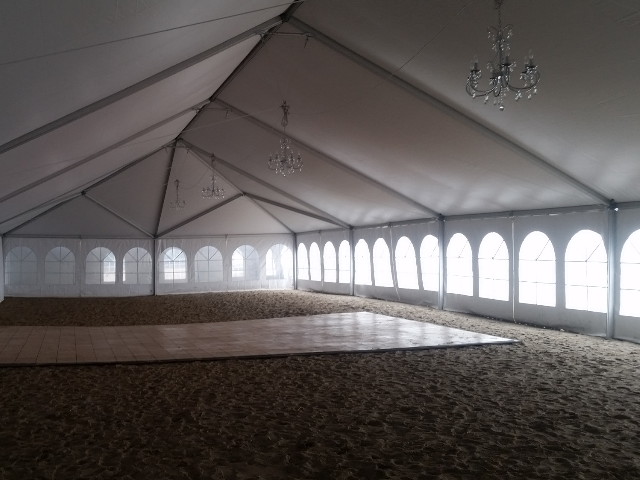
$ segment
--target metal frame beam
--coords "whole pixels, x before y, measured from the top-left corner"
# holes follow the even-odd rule
[[[191,107],[155,124],[124,139],[96,153],[92,154],[73,164],[59,170],[36,181],[22,187],[0,198],[0,203],[4,202],[21,194],[29,190],[37,187],[55,178],[81,166],[118,148],[181,117],[193,111],[195,107]]]
[[[547,161],[458,110],[396,76],[392,73],[367,59],[345,46],[296,18],[292,17],[287,22],[301,31],[310,32],[316,40],[338,53],[346,57],[367,70],[451,117],[487,137],[517,154],[531,163],[536,165],[604,205],[610,205],[612,200],[596,190],[556,167]]]
[[[610,208],[607,214],[607,244],[608,262],[607,266],[608,270],[608,294],[607,309],[606,332],[606,338],[610,339],[614,338],[616,313],[619,309],[619,278],[617,266],[619,265],[617,242],[617,213],[616,208]]]
[[[97,200],[93,198],[87,194],[86,189],[82,194],[83,196],[95,204],[116,217],[123,221],[129,225],[142,233],[146,236],[150,238],[154,238],[153,235],[137,225],[103,204]]]
[[[439,217],[440,214],[393,189],[367,175],[324,153],[288,134],[288,137],[295,143],[320,159],[364,181],[370,185],[396,198],[406,204],[435,217]],[[217,98],[216,103],[224,107],[229,109],[238,115],[271,133],[280,134],[275,128],[263,122],[252,115],[245,112]]]
[[[246,196],[255,200],[273,205],[280,208],[291,211],[295,213],[319,220],[328,223],[340,226],[340,225],[330,219],[302,210],[268,199],[255,195],[249,193],[245,193]]]
[[[243,194],[238,194],[213,206],[210,208],[193,216],[178,224],[158,234],[156,237],[157,238],[163,237],[172,232],[198,219],[233,201],[244,196]]]
[[[157,217],[156,227],[154,231],[156,237],[158,236],[159,228],[166,199],[169,182],[173,166],[174,159],[175,155],[176,146],[177,142],[175,140],[171,146],[172,150],[169,161],[169,164],[164,184],[165,186],[165,190],[161,202],[159,206]]]
[[[261,185],[307,208],[324,217],[332,219],[333,223],[347,228],[351,227],[348,224],[317,208],[293,196],[255,176],[216,156],[216,163],[217,163]],[[211,158],[212,154],[203,149],[180,138],[179,142],[183,144],[187,148],[189,148]]]
[[[213,171],[221,178],[230,185],[241,193],[246,197],[257,207],[266,214],[277,222],[283,227],[290,233],[295,233],[291,229],[276,217],[244,192],[239,188],[232,182],[215,170],[208,162],[201,157],[202,154],[200,152],[193,150],[188,150],[188,153],[193,151],[194,157],[198,160],[209,169]]]
[[[51,122],[12,140],[0,146],[0,155],[19,146],[82,118],[153,85],[232,47],[253,36],[257,35],[282,22],[281,17],[275,17],[205,51],[151,76],[137,83]]]

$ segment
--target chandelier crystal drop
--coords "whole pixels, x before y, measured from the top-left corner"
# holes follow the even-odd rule
[[[175,180],[174,185],[175,183],[176,193],[176,200],[171,202],[170,203],[170,208],[175,210],[179,210],[185,208],[186,204],[185,200],[180,200],[179,193],[179,186],[180,182],[179,180]]]
[[[274,155],[270,155],[267,163],[269,168],[278,174],[282,174],[284,176],[295,173],[295,171],[301,171],[303,164],[302,158],[299,151],[296,157],[294,154],[291,145],[291,141],[286,134],[286,129],[288,122],[289,107],[285,100],[281,106],[283,113],[283,117],[280,125],[283,127],[283,136],[280,141],[280,148]]]
[[[525,93],[530,100],[537,92],[537,88],[540,78],[537,65],[534,64],[533,55],[531,50],[524,60],[524,69],[519,76],[524,86],[514,86],[511,82],[511,75],[516,66],[516,62],[510,59],[510,46],[509,41],[513,34],[513,25],[506,25],[503,29],[501,17],[501,8],[504,0],[495,0],[495,7],[498,12],[498,27],[488,27],[488,37],[493,43],[494,59],[487,63],[487,69],[490,75],[489,88],[485,90],[479,88],[479,82],[482,77],[482,73],[478,66],[477,56],[472,61],[469,75],[466,86],[467,93],[474,98],[484,96],[484,103],[487,103],[492,93],[494,98],[493,104],[498,106],[500,110],[504,110],[504,101],[508,91],[515,92],[515,100],[518,101]]]
[[[216,200],[224,197],[225,193],[224,188],[216,186],[216,180],[214,168],[214,158],[212,158],[211,165],[211,185],[202,189],[202,198],[212,198]]]

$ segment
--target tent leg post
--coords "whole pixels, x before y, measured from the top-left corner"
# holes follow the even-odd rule
[[[353,296],[355,295],[355,255],[354,234],[354,230],[352,226],[349,231],[350,258],[350,295]]]
[[[439,280],[438,303],[437,308],[444,311],[446,282],[446,260],[445,255],[446,251],[444,246],[445,234],[445,223],[444,219],[439,219],[438,224],[439,225],[438,232],[439,265]]]
[[[618,264],[617,239],[617,207],[614,205],[607,211],[607,237],[608,243],[607,247],[608,253],[608,299],[606,329],[606,338],[610,339],[615,337],[615,317],[618,310],[619,290]]]
[[[298,247],[297,234],[293,232],[293,258],[294,290],[298,290],[298,261],[297,257]]]

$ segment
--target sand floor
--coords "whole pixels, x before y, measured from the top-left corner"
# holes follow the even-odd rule
[[[354,479],[369,479],[640,478],[640,345],[524,326],[390,302],[291,291],[231,293],[121,299],[6,299],[0,306],[1,325],[113,325],[209,322],[364,310],[518,339],[520,344],[395,353],[297,357],[254,360],[235,360],[159,365],[0,368],[0,479],[143,478],[148,479]]]

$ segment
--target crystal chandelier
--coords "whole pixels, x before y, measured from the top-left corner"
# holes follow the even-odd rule
[[[300,152],[295,156],[291,148],[291,141],[286,134],[286,127],[288,124],[289,107],[285,100],[281,107],[283,111],[283,117],[281,121],[281,124],[283,128],[283,136],[280,141],[280,149],[273,155],[269,155],[268,165],[269,169],[274,170],[278,174],[285,176],[288,174],[293,174],[296,170],[301,171],[303,164]]]
[[[176,200],[171,202],[170,203],[170,208],[175,210],[179,210],[185,208],[186,204],[185,200],[180,200],[179,195],[179,186],[180,182],[179,180],[175,180],[174,185],[175,183],[176,193]]]
[[[488,38],[492,39],[494,55],[493,61],[487,63],[487,69],[491,75],[489,82],[489,89],[483,90],[477,87],[482,74],[478,66],[477,56],[473,59],[466,87],[467,93],[474,98],[478,96],[484,96],[485,105],[489,99],[491,93],[494,97],[494,105],[498,105],[500,110],[504,111],[504,100],[509,90],[515,92],[515,100],[518,101],[525,92],[530,100],[537,92],[537,87],[540,77],[537,66],[534,64],[532,51],[524,60],[524,69],[520,74],[520,79],[524,82],[524,86],[518,87],[511,84],[511,74],[516,66],[516,62],[510,60],[510,47],[509,42],[513,33],[512,25],[506,25],[503,29],[501,17],[501,7],[504,0],[495,0],[495,7],[498,12],[498,27],[488,27]]]
[[[214,157],[212,157],[211,164],[211,185],[202,189],[202,198],[212,198],[216,200],[224,197],[225,193],[224,188],[216,186],[216,181],[214,169]]]

